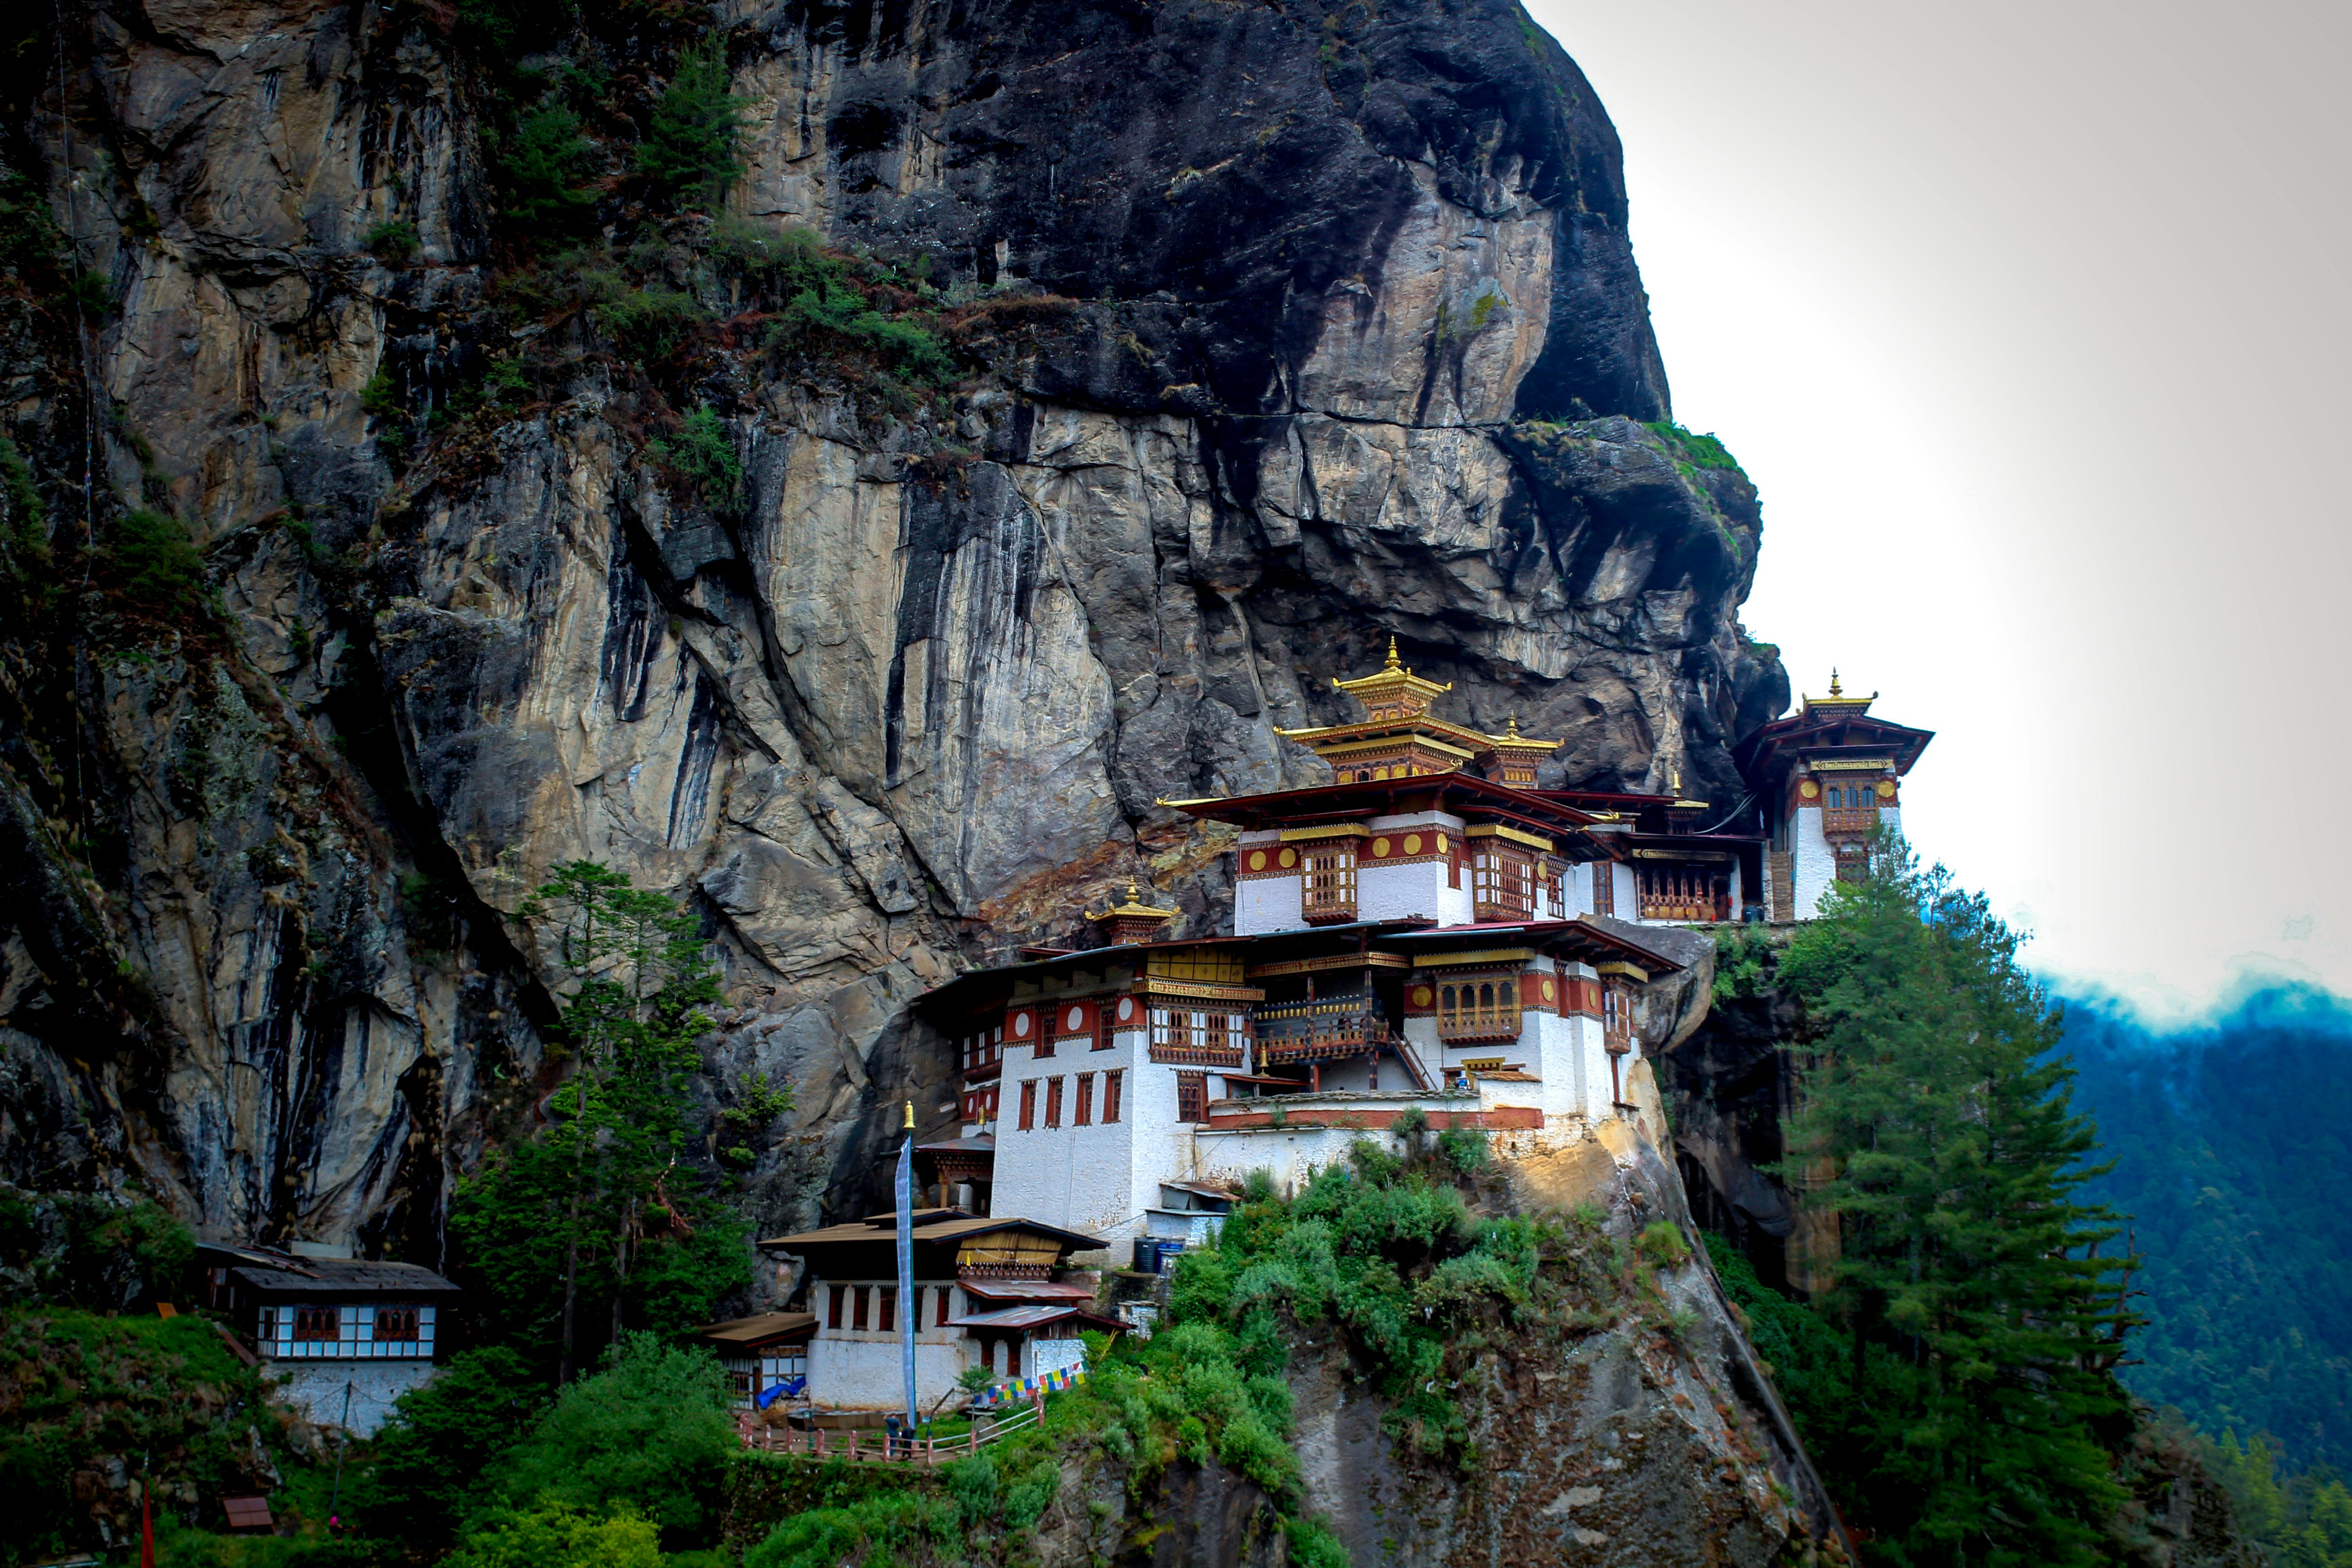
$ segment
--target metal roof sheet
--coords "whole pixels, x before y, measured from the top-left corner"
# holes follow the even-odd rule
[[[1027,1305],[957,1317],[950,1321],[950,1327],[982,1328],[1004,1330],[1032,1328],[1081,1315],[1076,1307],[1065,1305]]]
[[[1091,1303],[1097,1293],[1093,1286],[1044,1281],[961,1279],[957,1282],[966,1294],[982,1300],[1027,1302],[1049,1301]]]
[[[1108,1245],[1103,1239],[1020,1217],[992,1218],[982,1215],[915,1226],[911,1239],[919,1242],[942,1242],[994,1231],[1020,1230],[1057,1239],[1077,1250],[1096,1250]],[[811,1246],[850,1245],[887,1245],[895,1241],[895,1223],[860,1222],[761,1240],[758,1245],[790,1250]]]
[[[771,1312],[706,1325],[693,1331],[701,1339],[730,1345],[751,1346],[774,1340],[798,1337],[814,1331],[817,1320],[813,1312]]]

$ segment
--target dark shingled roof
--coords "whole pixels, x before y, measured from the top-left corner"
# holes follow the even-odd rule
[[[363,1295],[406,1296],[458,1294],[459,1288],[429,1268],[408,1263],[305,1258],[289,1261],[287,1267],[240,1266],[230,1270],[234,1276],[258,1291],[273,1293],[342,1296]]]

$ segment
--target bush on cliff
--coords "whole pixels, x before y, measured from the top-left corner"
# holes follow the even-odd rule
[[[493,1347],[463,1352],[453,1358],[432,1382],[400,1396],[391,1419],[373,1442],[369,1460],[354,1476],[354,1514],[378,1534],[398,1537],[416,1550],[446,1548],[467,1521],[483,1510],[489,1497],[493,1465],[535,1426],[549,1405],[545,1380],[510,1349]]]
[[[605,1370],[571,1385],[499,1467],[497,1489],[513,1504],[533,1504],[550,1499],[585,1509],[632,1506],[676,1542],[699,1536],[713,1521],[725,1486],[727,1464],[740,1450],[722,1370],[707,1351],[671,1349],[652,1334],[636,1333],[623,1341]]]
[[[682,55],[670,82],[654,109],[645,137],[635,152],[637,173],[681,206],[714,205],[728,184],[744,173],[735,148],[749,101],[730,94],[723,44],[714,39],[703,47]]]

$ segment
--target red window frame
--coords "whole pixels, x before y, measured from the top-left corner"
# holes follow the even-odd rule
[[[1095,1074],[1089,1072],[1077,1075],[1074,1125],[1080,1126],[1090,1125],[1092,1119],[1093,1095]]]
[[[1045,1080],[1047,1085],[1045,1101],[1045,1126],[1049,1129],[1060,1128],[1063,1105],[1063,1078],[1057,1075]]]
[[[340,1309],[335,1307],[310,1307],[299,1306],[294,1309],[293,1339],[299,1342],[333,1342],[341,1339]]]
[[[843,1325],[845,1287],[837,1283],[828,1285],[827,1327],[831,1330],[840,1330]]]
[[[877,1303],[876,1321],[877,1331],[887,1333],[895,1331],[898,1292],[896,1285],[884,1285],[877,1288]]]
[[[953,1288],[943,1286],[937,1289],[937,1305],[934,1327],[948,1327],[951,1314],[951,1299]]]
[[[855,1331],[863,1331],[867,1329],[869,1321],[868,1301],[870,1287],[861,1285],[853,1287],[853,1310],[851,1329]]]
[[[417,1342],[421,1339],[420,1310],[416,1306],[385,1306],[375,1309],[373,1340],[380,1342]]]
[[[1029,1079],[1023,1082],[1021,1090],[1020,1111],[1018,1126],[1021,1131],[1033,1130],[1034,1123],[1036,1088],[1036,1080]]]
[[[1102,1121],[1106,1125],[1118,1122],[1121,1105],[1121,1091],[1123,1084],[1123,1069],[1107,1071],[1104,1076],[1103,1116]]]

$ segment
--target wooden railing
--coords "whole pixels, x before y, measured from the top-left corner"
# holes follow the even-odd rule
[[[1516,1038],[1522,1029],[1517,978],[1488,978],[1443,982],[1438,987],[1436,1016],[1439,1039],[1448,1042]]]
[[[1875,831],[1880,822],[1879,807],[1874,806],[1824,808],[1822,825],[1824,835],[1845,835],[1866,836]]]
[[[1259,1066],[1378,1045],[1388,1040],[1389,1026],[1374,997],[1360,992],[1305,1001],[1263,1005],[1252,1010]]]
[[[838,1459],[855,1462],[907,1463],[929,1468],[977,1453],[982,1447],[1040,1423],[1043,1405],[1034,1403],[1008,1416],[984,1423],[976,1417],[968,1434],[945,1438],[897,1436],[882,1429],[832,1431],[823,1427],[803,1428],[762,1424],[747,1412],[738,1412],[738,1430],[746,1447],[757,1452],[802,1456],[819,1460]]]

